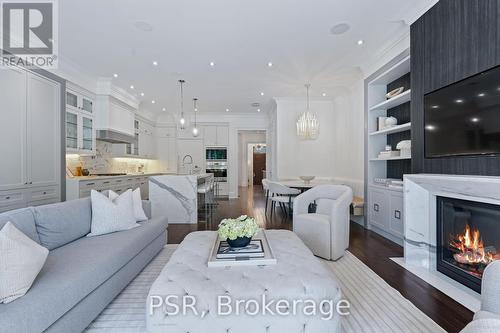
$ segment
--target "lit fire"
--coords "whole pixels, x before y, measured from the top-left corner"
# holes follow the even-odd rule
[[[456,252],[453,256],[458,263],[468,265],[486,265],[498,259],[496,255],[496,250],[493,248],[485,248],[480,232],[476,229],[471,229],[467,223],[464,233],[461,235],[457,235],[452,238],[449,245]]]

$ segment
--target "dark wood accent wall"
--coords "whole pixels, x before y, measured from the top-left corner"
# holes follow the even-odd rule
[[[500,64],[500,0],[441,0],[411,26],[411,114],[413,143],[412,160],[412,172],[421,173],[491,175],[500,176],[500,156],[453,157],[426,159],[424,153],[424,95],[428,93],[483,71]]]
[[[395,160],[391,161],[387,161],[387,178],[402,179],[404,174],[408,174],[411,173],[411,160]],[[410,101],[401,105],[387,110],[387,116],[392,116],[398,119],[398,124],[402,124],[410,122],[411,120]],[[396,150],[396,146],[400,141],[407,140],[411,140],[411,130],[387,135],[387,144],[391,146],[393,150]],[[411,81],[410,72],[387,85],[387,91],[389,92],[400,87],[404,87],[406,91],[410,89]]]

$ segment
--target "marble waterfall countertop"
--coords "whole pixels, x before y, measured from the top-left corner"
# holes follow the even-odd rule
[[[173,174],[168,174],[149,177],[149,199],[151,203],[153,216],[168,216],[168,223],[177,224],[196,224],[198,221],[198,188],[199,184],[203,184],[206,180],[213,176],[213,174],[202,173],[204,174],[185,175]]]

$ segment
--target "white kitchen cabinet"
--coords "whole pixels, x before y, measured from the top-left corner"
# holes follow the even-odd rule
[[[58,162],[60,159],[60,124],[54,120],[60,119],[60,115],[59,84],[37,75],[29,73],[27,89],[28,94],[27,103],[27,115],[28,147],[27,162],[29,178],[29,185],[38,186],[56,185],[60,180],[60,166]]]
[[[369,186],[368,191],[368,196],[370,205],[368,208],[368,219],[369,227],[385,236],[392,235],[391,239],[402,243],[404,232],[403,199],[403,194],[401,190],[380,186]]]
[[[0,166],[0,211],[8,210],[48,202],[55,202],[60,201],[61,169],[60,83],[56,82],[32,72],[16,68],[3,69],[0,78],[0,98],[3,128],[0,132],[0,138],[4,141],[0,148],[0,153],[5,157]]]
[[[226,126],[217,126],[217,141],[216,145],[221,146],[227,146],[229,143],[229,128]]]
[[[213,125],[209,125],[211,126],[204,126],[204,142],[205,146],[216,146],[217,144],[217,126]]]
[[[78,88],[71,88],[66,90],[66,106],[68,110],[78,111],[85,112],[92,114],[94,111],[94,97],[90,94],[82,91],[78,91],[77,92]]]
[[[96,155],[96,137],[94,117],[94,99],[90,93],[82,92],[77,92],[78,88],[76,86],[72,86],[72,88],[67,89],[66,94],[66,152],[71,154],[90,155]]]
[[[24,70],[13,68],[8,69],[3,69],[0,76],[0,97],[2,121],[3,126],[0,132],[0,155],[4,157],[0,165],[0,189],[11,189],[25,186],[27,181],[27,164],[26,155],[27,151],[26,132],[26,74]]]
[[[72,179],[67,179],[66,184],[67,199],[72,200],[91,196],[90,195],[92,190],[95,190],[101,192],[108,190],[112,190],[117,193],[120,194],[129,189],[135,190],[137,188],[141,188],[141,197],[145,200],[149,198],[149,176],[136,175],[138,176],[101,177],[90,180],[85,180],[76,178]]]
[[[404,222],[403,209],[403,193],[394,192],[389,193],[390,207],[390,233],[402,239],[404,238],[404,225],[403,220]]]
[[[203,127],[203,135],[204,145],[208,147],[213,146],[228,146],[229,129],[228,126],[214,125],[207,125]]]

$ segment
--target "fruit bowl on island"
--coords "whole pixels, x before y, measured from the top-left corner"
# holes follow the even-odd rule
[[[300,176],[299,178],[303,181],[304,181],[305,184],[310,184],[310,182],[316,177],[314,176]]]

